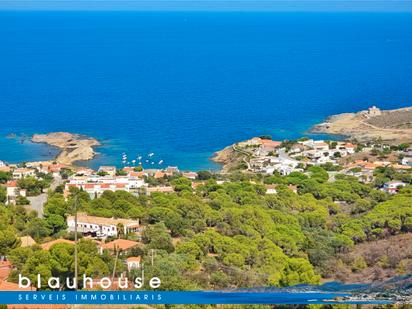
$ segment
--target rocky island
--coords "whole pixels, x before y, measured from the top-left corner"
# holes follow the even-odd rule
[[[330,116],[324,123],[317,125],[310,130],[314,133],[321,133],[335,135],[340,135],[363,142],[371,141],[375,139],[379,139],[389,144],[409,143],[412,142],[412,107],[408,107],[394,110],[381,110],[374,106],[367,110],[354,113],[346,113]]]
[[[77,161],[84,161],[93,159],[96,154],[93,148],[101,144],[95,139],[87,136],[65,132],[53,132],[46,134],[34,134],[31,139],[32,142],[37,143],[44,143],[58,148],[62,151],[58,155],[54,160],[58,163],[63,164],[70,165]]]

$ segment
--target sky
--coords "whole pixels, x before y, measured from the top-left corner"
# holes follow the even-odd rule
[[[270,11],[363,11],[382,12],[386,11],[405,12],[412,12],[412,0],[219,0],[112,0],[0,0],[0,10],[198,10],[249,11],[255,10]]]

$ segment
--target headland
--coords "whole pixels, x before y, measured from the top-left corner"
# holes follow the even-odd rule
[[[345,113],[331,116],[323,123],[316,125],[311,129],[311,133],[317,133],[346,136],[350,139],[355,139],[361,142],[373,141],[378,139],[389,144],[393,144],[408,143],[412,142],[412,107],[408,107],[394,110],[382,110],[374,106],[367,110],[351,113]]]
[[[62,164],[70,165],[77,161],[85,161],[93,159],[96,154],[94,147],[98,146],[100,145],[99,141],[93,138],[83,135],[65,132],[54,132],[46,134],[34,134],[31,139],[32,142],[37,143],[44,143],[51,146],[59,148],[61,151],[58,155],[53,161]]]

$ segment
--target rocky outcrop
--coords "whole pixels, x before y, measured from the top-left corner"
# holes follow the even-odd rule
[[[96,139],[82,135],[65,132],[52,132],[54,133],[42,134],[36,134],[32,136],[31,141],[37,143],[43,143],[59,148],[61,151],[54,161],[58,163],[70,165],[77,161],[82,161],[89,160],[93,159],[96,154],[93,148],[100,145],[100,143]]]

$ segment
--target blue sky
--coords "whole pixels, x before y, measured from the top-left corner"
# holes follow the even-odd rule
[[[125,9],[130,10],[234,10],[238,11],[261,10],[286,11],[394,11],[407,11],[412,12],[412,0],[314,0],[256,0],[254,1],[246,0],[159,0],[0,0],[0,9],[25,10],[39,9],[82,10],[94,9],[105,10],[121,10]]]

